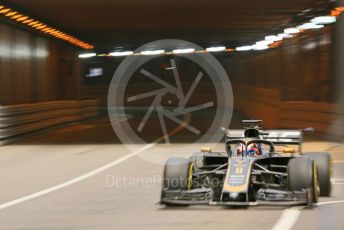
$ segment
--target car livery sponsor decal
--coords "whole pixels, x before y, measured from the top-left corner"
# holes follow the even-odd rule
[[[248,188],[249,181],[251,169],[251,167],[253,160],[252,158],[243,158],[239,157],[241,158],[233,158],[229,159],[228,166],[229,164],[227,173],[223,190],[227,192],[246,192]]]

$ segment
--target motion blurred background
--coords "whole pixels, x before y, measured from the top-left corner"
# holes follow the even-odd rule
[[[78,0],[71,1],[67,0],[52,1],[36,0],[26,0],[0,1],[0,138],[3,143],[16,139],[18,135],[96,117],[107,124],[107,96],[109,84],[116,69],[125,56],[110,55],[111,52],[133,51],[145,43],[161,39],[180,39],[192,42],[205,48],[218,47],[226,47],[221,51],[212,53],[224,67],[231,81],[234,95],[234,119],[231,125],[236,127],[240,118],[251,118],[262,119],[266,128],[299,128],[314,127],[318,137],[342,141],[344,134],[343,109],[344,93],[343,89],[344,83],[344,20],[342,14],[342,1],[315,0],[301,0],[279,1],[270,0],[236,1],[162,1],[146,0],[142,1]],[[331,16],[330,21],[318,22],[319,28],[300,29],[296,32],[285,34],[285,29],[300,26],[319,16]],[[180,73],[183,77],[183,84],[190,85],[199,71],[190,64],[180,63],[183,67]],[[210,98],[215,97],[209,90],[207,81],[202,83],[195,96],[194,104],[206,97]],[[279,34],[290,37],[275,41],[265,47],[252,48],[256,41],[266,40],[266,36]],[[86,139],[92,142],[103,141],[102,134],[110,141],[114,135],[108,128],[98,128],[92,134],[101,138]],[[149,90],[153,87],[150,81],[142,78],[130,83],[132,89]],[[162,70],[170,68],[163,54],[158,64]],[[142,102],[134,106],[149,106],[149,102]]]
[[[0,229],[159,229],[224,229],[230,227],[234,229],[343,229],[344,159],[344,0],[172,0],[0,0]],[[204,134],[214,122],[214,115],[220,107],[218,98],[231,99],[231,92],[216,92],[214,85],[223,85],[223,81],[214,81],[204,69],[186,58],[205,55],[214,56],[223,66],[231,83],[233,92],[233,115],[229,128],[242,128],[241,120],[247,118],[262,119],[264,128],[304,129],[311,126],[316,131],[307,133],[301,149],[306,152],[330,152],[333,164],[332,175],[332,197],[321,197],[316,209],[291,209],[287,207],[251,207],[247,209],[224,209],[220,207],[194,207],[170,209],[157,205],[161,197],[161,177],[166,159],[170,157],[187,157],[204,146],[210,146],[216,151],[225,151],[224,144],[210,141],[206,144],[194,141]],[[124,143],[113,130],[108,113],[119,108],[108,108],[107,98],[111,79],[123,60],[129,56],[140,58],[145,54],[135,50],[143,45],[161,39],[177,39],[191,42],[201,47],[178,56],[171,50],[162,51],[141,67],[158,77],[154,81],[138,69],[129,80],[125,90],[125,113],[115,116],[114,125],[129,123],[130,127],[144,142]],[[201,70],[203,75],[188,102],[188,108],[213,102],[212,106],[178,117],[201,132],[196,135],[186,128],[176,129],[180,124],[165,117],[167,132],[175,134],[170,137],[171,145],[165,145],[161,117],[154,111],[141,131],[139,127],[154,97],[128,102],[128,98],[162,88],[161,79],[176,88],[173,72],[177,69],[180,77],[184,94],[193,86]],[[161,104],[164,110],[173,111],[180,106],[180,99],[174,91],[162,95]],[[188,48],[181,42],[174,49]],[[148,47],[146,51],[156,53],[155,47]],[[176,67],[172,65],[171,59],[175,61]]]

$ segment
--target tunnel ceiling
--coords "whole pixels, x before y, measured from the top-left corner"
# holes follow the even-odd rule
[[[169,38],[183,39],[197,43],[203,46],[214,45],[220,45],[233,46],[258,39],[270,33],[277,32],[306,12],[318,11],[328,7],[330,1],[300,0],[233,0],[229,1],[209,0],[176,0],[172,1],[150,0],[49,0],[11,0],[12,4],[19,9],[47,23],[52,24],[93,44],[99,49],[120,48],[135,48],[144,43],[158,39]]]

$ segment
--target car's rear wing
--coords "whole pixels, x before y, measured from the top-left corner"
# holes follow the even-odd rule
[[[250,120],[242,120],[242,124],[244,128],[248,128],[261,127],[262,121],[263,120],[256,120],[252,119]]]
[[[303,135],[303,131],[301,130],[265,130],[261,132],[261,134],[263,139],[273,142],[275,144],[300,144],[302,143]]]
[[[259,132],[259,138],[262,139],[270,141],[274,144],[279,145],[301,145],[303,137],[303,131],[301,130],[258,130]],[[226,139],[227,141],[232,140],[245,138],[245,130],[247,129],[230,129],[226,131]]]

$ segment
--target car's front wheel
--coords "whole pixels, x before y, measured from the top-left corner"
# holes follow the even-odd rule
[[[190,160],[186,158],[172,157],[173,158],[169,158],[165,164],[163,177],[163,181],[161,197],[162,203],[169,206],[188,206],[186,205],[178,204],[174,204],[166,202],[163,202],[163,201],[165,197],[165,191],[168,190],[186,190],[190,189],[192,176],[192,164]]]
[[[309,158],[294,158],[289,161],[288,166],[288,186],[290,191],[308,191],[309,195],[309,204],[316,203],[318,200],[319,187],[318,182],[318,178],[317,167],[315,161]]]
[[[331,161],[330,156],[328,153],[324,152],[315,152],[313,153],[304,153],[303,156],[304,156],[311,159],[315,161],[318,169],[320,192],[320,196],[330,196],[331,190]]]

